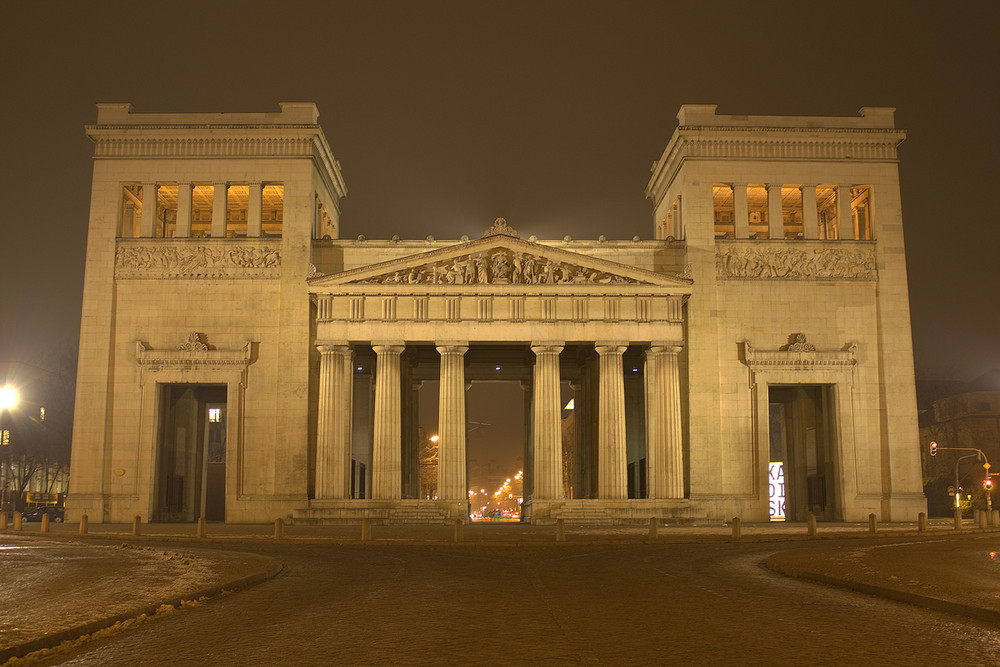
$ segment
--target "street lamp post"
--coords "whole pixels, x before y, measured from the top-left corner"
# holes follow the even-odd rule
[[[0,388],[0,452],[6,453],[9,449],[11,436],[9,429],[2,428],[4,413],[8,413],[17,407],[19,400],[18,390],[8,384]],[[10,478],[9,464],[3,460],[11,457],[0,457],[0,466],[2,466],[2,481],[0,481],[0,511],[7,512],[7,494]]]

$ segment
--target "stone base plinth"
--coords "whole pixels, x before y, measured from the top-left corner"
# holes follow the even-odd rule
[[[456,519],[468,520],[468,506],[466,502],[458,501],[404,499],[394,500],[347,499],[345,500],[311,500],[308,508],[294,510],[291,514],[290,523],[294,525],[321,524],[360,524],[365,518],[376,524],[451,524]]]

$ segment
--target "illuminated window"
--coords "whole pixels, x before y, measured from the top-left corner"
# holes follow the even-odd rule
[[[769,238],[767,187],[763,184],[750,184],[747,188],[747,201],[750,238],[765,239]]]
[[[164,184],[157,187],[157,210],[154,225],[154,236],[160,238],[172,238],[175,234],[178,204],[178,184]]]
[[[853,223],[854,238],[857,240],[872,240],[871,217],[871,188],[868,186],[851,187],[851,204]]]
[[[208,413],[209,422],[217,423],[221,421],[221,408],[209,408]]]
[[[119,231],[119,238],[138,238],[140,234],[140,225],[142,210],[143,187],[139,184],[131,183],[122,183],[122,192]]]
[[[262,189],[262,232],[264,236],[271,236],[280,237],[282,233],[284,189],[283,184],[265,184]]]
[[[734,204],[733,188],[723,184],[715,184],[713,188],[713,201],[715,238],[735,238],[735,227]]]
[[[10,430],[5,429],[0,432],[0,446],[6,446],[10,444]]]
[[[249,186],[244,184],[231,184],[228,188],[227,199],[226,237],[247,237],[249,191]]]
[[[214,185],[196,185],[192,189],[192,210],[191,215],[192,237],[199,238],[210,236],[213,205]]]

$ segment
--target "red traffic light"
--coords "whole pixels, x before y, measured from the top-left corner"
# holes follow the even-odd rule
[[[985,478],[983,485],[986,490],[989,491],[993,488],[993,480],[989,478],[987,478],[986,480]]]
[[[937,445],[936,441],[931,441],[929,444],[930,454],[931,456],[935,456],[937,452]]]

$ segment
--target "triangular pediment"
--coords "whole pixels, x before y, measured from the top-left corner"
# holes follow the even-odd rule
[[[313,277],[309,281],[311,292],[322,292],[334,286],[375,285],[383,287],[410,286],[416,287],[443,286],[502,286],[508,289],[527,289],[621,285],[690,288],[690,281],[536,242],[524,241],[509,235],[500,234],[411,255],[330,275]]]

